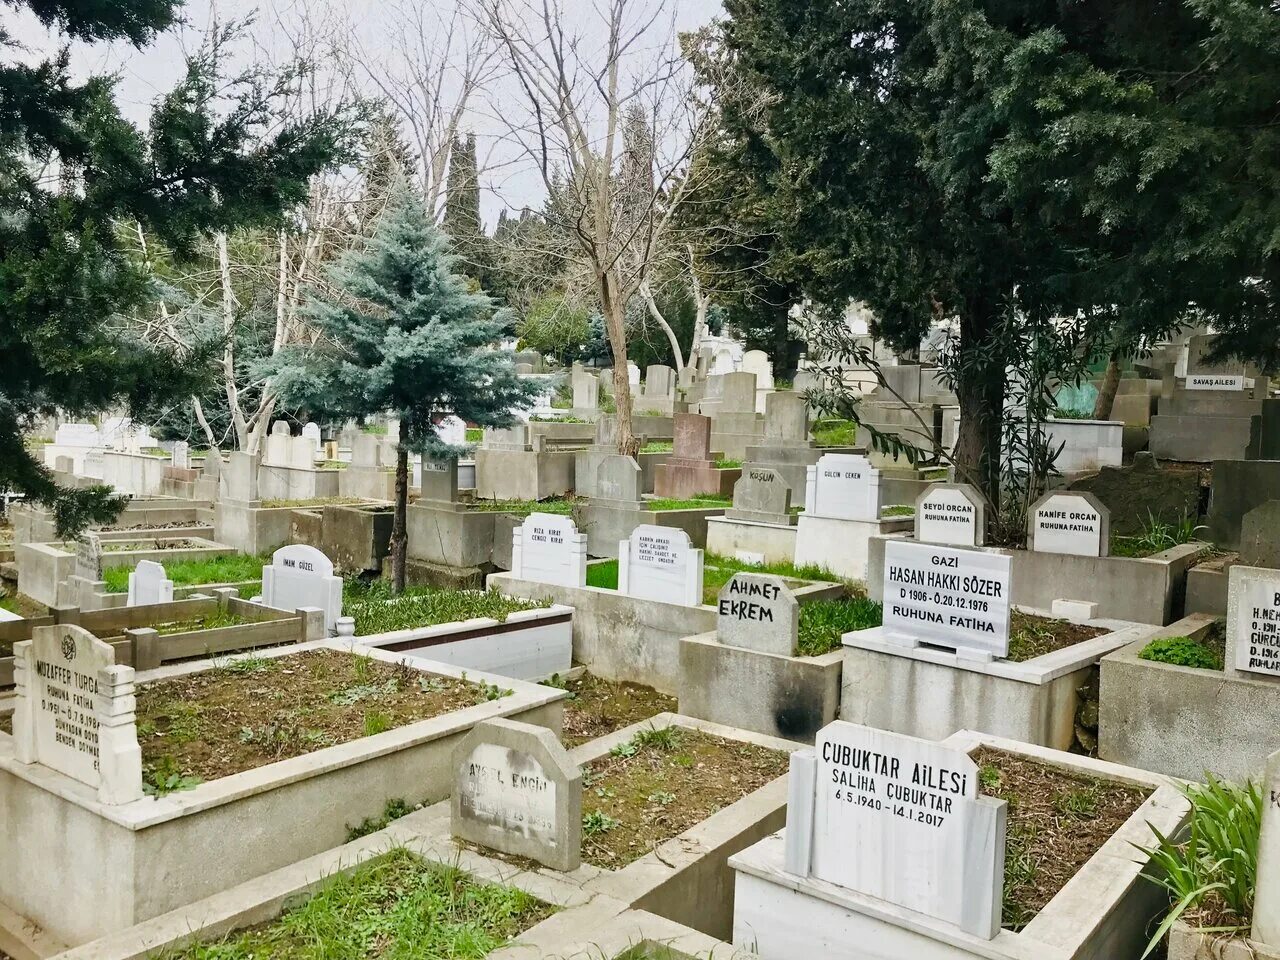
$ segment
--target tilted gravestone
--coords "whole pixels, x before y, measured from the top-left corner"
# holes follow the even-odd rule
[[[985,539],[985,502],[976,488],[969,484],[935,483],[928,487],[915,502],[915,537],[919,542],[959,546],[981,546]]]
[[[142,765],[135,724],[134,669],[114,664],[114,648],[78,626],[58,625],[33,628],[32,639],[14,644],[15,708],[13,718],[14,756],[18,763],[41,765],[96,789],[99,803],[116,805],[142,798]]]
[[[91,532],[87,532],[76,543],[75,576],[91,582],[96,582],[102,580],[103,551],[99,537]]]
[[[619,544],[619,592],[627,596],[697,607],[702,604],[703,580],[703,550],[693,547],[686,531],[643,523]]]
[[[1007,802],[980,796],[978,765],[965,752],[930,741],[836,720],[819,732],[814,748],[793,753],[789,778],[784,869],[789,873],[824,881],[955,925],[971,935],[990,940],[1000,932],[1003,890]]]
[[[174,594],[174,582],[167,578],[164,567],[158,562],[147,560],[141,560],[133,571],[129,572],[128,581],[127,606],[149,605],[172,602]]]
[[[552,731],[547,728],[505,719],[494,719],[475,724],[453,753],[455,780],[451,801],[451,831],[455,836],[508,854],[530,858],[558,871],[573,871],[580,866],[582,818],[582,772]]]
[[[1236,563],[1228,570],[1227,631],[1226,645],[1228,668],[1233,668],[1237,674],[1256,678],[1260,676],[1280,681],[1280,570],[1251,567]]]
[[[795,525],[797,518],[791,511],[791,492],[782,475],[773,469],[747,466],[733,488],[733,508],[725,512],[726,519],[783,525]]]
[[[1028,549],[1038,552],[1067,554],[1080,556],[1103,557],[1110,555],[1110,511],[1092,494],[1074,491],[1054,491],[1037,500],[1028,511]]]
[[[262,593],[264,605],[292,612],[302,608],[318,608],[324,611],[326,632],[332,636],[336,630],[337,619],[341,616],[343,580],[333,574],[333,564],[325,554],[316,548],[302,544],[283,546],[274,552],[271,564],[263,567]]]
[[[760,652],[790,657],[795,654],[798,635],[799,603],[780,577],[765,574],[737,573],[722,589],[718,597],[716,634],[718,643]]]
[[[574,522],[570,517],[541,513],[532,513],[513,532],[512,576],[518,579],[569,587],[585,587],[587,560],[587,535],[578,532]]]

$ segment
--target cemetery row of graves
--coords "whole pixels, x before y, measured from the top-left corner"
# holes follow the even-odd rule
[[[114,521],[61,540],[53,514],[34,503],[10,503],[0,539],[0,958],[82,958],[323,956],[596,957],[1099,958],[1280,956],[1280,640],[1280,407],[1262,378],[1196,367],[1194,344],[1179,345],[1162,377],[1127,376],[1117,421],[1054,420],[1065,453],[1051,489],[1028,504],[1014,537],[993,544],[983,495],[936,457],[908,461],[869,442],[876,430],[954,444],[956,401],[927,366],[884,367],[894,393],[867,390],[862,425],[816,420],[801,389],[775,389],[766,358],[710,354],[680,377],[664,366],[634,371],[639,453],[619,455],[603,375],[576,366],[561,378],[521,367],[546,390],[516,427],[477,434],[456,416],[437,424],[441,438],[474,454],[442,462],[413,456],[406,522],[408,589],[389,585],[398,423],[272,425],[257,453],[196,450],[124,420],[51,425],[42,456],[63,485],[107,484],[129,498]]]

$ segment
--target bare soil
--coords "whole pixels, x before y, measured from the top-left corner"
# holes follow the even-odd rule
[[[137,724],[146,781],[161,791],[195,784],[181,780],[212,780],[433,717],[510,693],[475,683],[424,673],[411,667],[321,649],[279,658],[251,658],[200,673],[144,684],[137,693]]]
[[[1008,660],[1012,662],[1022,662],[1051,653],[1108,633],[1107,629],[1071,623],[1067,621],[1034,615],[1015,610],[1011,612]]]
[[[1051,765],[984,747],[972,756],[979,767],[983,794],[1008,801],[1004,896],[1002,926],[1016,931],[1026,926],[1150,795],[1151,790],[1073,773]]]
[[[618,869],[649,853],[657,845],[676,836],[787,772],[789,753],[672,726],[668,745],[638,746],[631,757],[614,753],[584,766],[584,809],[583,860],[603,868]]]
[[[609,681],[584,672],[578,679],[569,681],[564,685],[571,695],[564,708],[562,740],[566,747],[571,748],[664,712],[677,712],[677,699],[658,692],[650,687],[628,682]]]
[[[182,550],[199,548],[202,544],[189,539],[155,539],[148,537],[141,537],[137,540],[129,540],[107,541],[101,542],[102,552],[151,551]]]

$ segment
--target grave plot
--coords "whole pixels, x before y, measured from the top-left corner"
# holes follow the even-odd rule
[[[803,956],[949,958],[1115,958],[1140,956],[1161,903],[1161,889],[1142,877],[1158,834],[1174,835],[1187,820],[1189,804],[1174,782],[1140,770],[963,730],[938,743],[839,721],[821,731],[814,748],[792,755],[786,828],[730,859],[736,874],[734,945],[753,948],[763,960]]]
[[[1010,601],[1012,560],[1006,552],[983,551],[898,540],[887,542],[886,561],[879,591],[884,603],[882,625],[845,635],[840,718],[901,733],[938,740],[959,729],[980,729],[1024,742],[1066,749],[1092,736],[1084,692],[1095,682],[1098,661],[1108,653],[1152,636],[1157,627],[1095,617],[1089,605],[1059,604],[1051,617],[1044,611],[1015,608]]]
[[[584,671],[575,677],[561,681],[556,677],[550,685],[561,686],[570,694],[564,705],[564,717],[561,738],[565,745],[571,748],[649,719],[659,714],[676,712],[677,699],[660,693],[651,687],[629,682],[610,681]]]
[[[239,590],[243,596],[251,596],[260,592],[262,567],[270,562],[270,554],[250,555],[231,553],[213,557],[174,562],[166,556],[163,561],[166,577],[174,583],[175,598],[181,599],[193,592],[209,592],[218,587],[230,587]],[[129,566],[115,566],[104,569],[102,580],[107,594],[127,594],[129,577],[132,570]]]
[[[880,605],[858,595],[800,603],[786,581],[771,575],[740,571],[722,587],[716,606],[716,631],[683,638],[679,650],[679,703],[683,714],[801,742],[810,742],[817,731],[835,719],[839,705],[843,656],[840,647],[842,634],[880,624]]]
[[[1236,781],[1258,776],[1268,755],[1280,747],[1272,719],[1280,708],[1280,569],[1231,566],[1227,616],[1223,621],[1206,614],[1193,614],[1162,629],[1146,641],[1137,641],[1104,657],[1101,667],[1099,756],[1188,779],[1200,779],[1206,771]]]
[[[24,864],[0,877],[0,901],[70,946],[103,936],[343,843],[350,823],[378,815],[392,797],[417,796],[431,803],[450,794],[450,754],[465,733],[478,721],[509,716],[559,729],[562,691],[439,664],[427,664],[353,644],[325,640],[238,657],[194,662],[147,673],[138,686],[135,714],[132,670],[112,665],[114,649],[80,630],[100,671],[111,667],[113,699],[104,701],[101,672],[97,708],[85,718],[82,706],[78,737],[99,743],[102,772],[44,730],[38,703],[60,700],[43,689],[50,682],[75,687],[78,674],[31,668],[20,677],[12,735],[0,735],[0,793],[12,799],[13,818],[0,842],[4,863]],[[35,632],[34,662],[57,665],[64,658],[59,646],[70,626]],[[77,863],[73,881],[44,867],[50,863]],[[113,857],[82,857],[84,849],[119,851]],[[50,826],[72,820],[78,824],[74,834]],[[24,715],[39,717],[34,739]],[[157,796],[144,795],[144,781]]]

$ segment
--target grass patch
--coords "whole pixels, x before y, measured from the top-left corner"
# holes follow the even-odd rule
[[[672,453],[674,448],[672,441],[650,441],[640,449],[639,453]]]
[[[514,500],[475,500],[469,505],[470,510],[484,512],[501,512],[524,516],[535,512],[567,516],[571,514],[575,506],[585,503],[585,498],[563,497],[540,501]]]
[[[467,443],[479,443],[483,441],[484,432],[483,428],[467,428],[465,432],[465,439]]]
[[[1201,638],[1183,636],[1152,639],[1139,653],[1139,658],[1150,661],[1222,672],[1225,661],[1225,623],[1221,620],[1216,620]]]
[[[845,583],[852,588],[852,582],[839,577],[825,568],[814,565],[797,566],[791,563],[756,565],[735,559],[713,555],[704,555],[703,603],[713,605],[717,604],[720,591],[737,572],[763,573],[776,575],[791,581],[813,580],[822,582]],[[587,565],[587,586],[618,590],[618,560],[612,559]],[[787,585],[794,587],[798,584],[793,582]]]
[[[570,697],[564,706],[562,741],[566,747],[571,748],[662,713],[677,711],[677,700],[648,687],[633,683],[606,680],[585,672],[577,679],[563,682],[554,676],[548,685],[569,691]]]
[[[362,504],[368,502],[362,498],[344,497],[330,497],[326,498],[294,499],[273,499],[261,501],[264,508],[303,507]]]
[[[550,607],[550,600],[532,601],[508,597],[497,592],[441,590],[424,587],[410,587],[398,598],[393,597],[389,583],[383,580],[376,580],[367,585],[349,580],[344,587],[343,614],[355,618],[356,635],[360,636],[461,621],[484,616],[503,623],[513,612]]]
[[[607,869],[618,869],[649,853],[655,846],[679,834],[788,771],[788,753],[676,727],[643,730],[606,756],[584,766],[583,795],[584,831],[582,856],[585,861]]]
[[[175,587],[208,584],[239,583],[247,581],[260,581],[263,567],[271,562],[271,554],[251,555],[237,554],[164,564],[166,576],[173,581]],[[102,572],[108,593],[127,593],[130,566],[111,567]]]
[[[713,461],[716,469],[737,469],[742,467],[744,461],[737,459],[731,459],[724,458]]]
[[[592,422],[584,418],[568,415],[534,415],[529,418],[530,422],[559,423],[585,423]]]
[[[857,424],[847,420],[824,420],[816,422],[811,431],[817,447],[828,447],[851,446],[855,445],[857,437]]]
[[[791,579],[850,584],[853,583],[819,565],[813,564],[796,565],[790,562],[782,562],[760,565],[751,563],[734,558],[711,554],[705,554],[705,565],[740,572],[765,573]]]
[[[1150,795],[1150,790],[1073,773],[1054,766],[984,747],[972,756],[979,767],[983,793],[1009,802],[1002,926],[1015,931],[1023,929]]]
[[[798,637],[796,655],[803,657],[819,656],[840,648],[843,634],[856,630],[866,629],[881,625],[883,610],[882,605],[862,595],[834,600],[816,600],[800,605]]]
[[[389,435],[389,427],[384,424],[366,424],[360,427],[361,433],[378,436],[385,436]]]
[[[1012,610],[1010,616],[1010,631],[1007,660],[1011,662],[1024,662],[1108,633],[1107,629],[1075,624],[1065,620],[1055,619]]]
[[[253,622],[234,613],[224,610],[216,610],[206,615],[182,620],[154,624],[152,625],[159,635],[165,635],[222,628],[241,625]]]
[[[906,517],[915,515],[915,508],[907,505],[892,505],[884,508],[881,513],[882,517]]]
[[[556,910],[519,889],[475,881],[456,867],[430,863],[401,847],[348,873],[332,876],[316,893],[275,920],[216,943],[199,943],[159,955],[166,960],[255,960],[268,957],[295,960],[324,960],[341,957],[382,958],[483,958],[551,914]]]
[[[404,663],[392,663],[330,650],[317,650],[276,658],[258,658],[142,685],[137,694],[137,725],[145,778],[158,792],[174,776],[187,785],[227,776],[429,718],[505,695],[509,692],[464,680],[424,673]]]
[[[415,808],[401,798],[393,798],[386,802],[383,813],[379,816],[366,818],[354,827],[348,825],[348,834],[347,841],[350,842],[386,828],[391,823],[411,813]]]
[[[706,493],[687,499],[659,498],[650,499],[645,501],[645,507],[651,511],[669,511],[689,509],[702,509],[728,507],[732,505],[732,497],[713,493]]]

